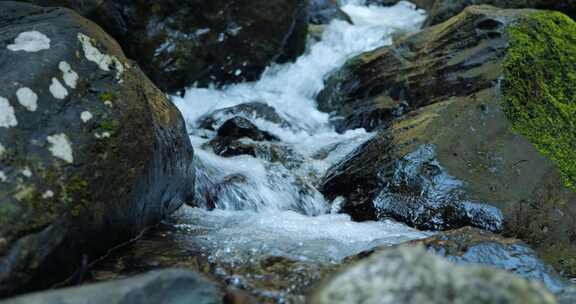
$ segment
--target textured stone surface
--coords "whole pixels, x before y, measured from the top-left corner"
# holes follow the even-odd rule
[[[506,10],[485,6],[472,6],[456,17],[416,34],[399,39],[394,45],[363,54],[350,60],[345,67],[328,80],[326,90],[320,94],[320,104],[330,111],[339,110],[352,114],[351,125],[362,126],[368,121],[354,119],[355,109],[362,111],[362,104],[369,104],[382,110],[375,125],[381,132],[327,172],[322,192],[330,198],[343,195],[348,199],[343,210],[360,219],[374,219],[378,215],[373,201],[380,196],[385,216],[391,216],[417,226],[429,219],[427,200],[436,204],[434,193],[440,190],[442,203],[447,197],[453,201],[488,204],[502,211],[505,223],[504,232],[523,240],[536,249],[543,259],[568,276],[575,275],[576,205],[574,151],[576,128],[574,124],[574,86],[569,85],[576,69],[575,29],[576,23],[560,13],[531,10]],[[398,175],[409,157],[426,147],[434,148],[435,158],[419,157],[412,173]],[[455,214],[453,208],[441,208],[439,214],[445,218]],[[410,202],[409,211],[400,208],[402,201]],[[433,192],[428,191],[426,185],[438,185]]]
[[[46,287],[80,270],[112,246],[138,235],[146,227],[154,224],[193,197],[194,172],[191,164],[193,153],[181,115],[171,103],[123,53],[118,44],[96,25],[67,9],[45,8],[3,0],[0,4],[0,105],[0,247],[0,297],[26,290]]]
[[[449,303],[461,304],[490,303],[524,304],[529,303],[557,303],[554,297],[540,284],[522,279],[504,271],[476,266],[456,266],[439,257],[426,253],[422,248],[415,248],[406,247],[388,250],[360,261],[345,268],[324,283],[314,294],[310,303],[317,304],[362,303],[366,304],[425,303],[436,303],[440,304]]]

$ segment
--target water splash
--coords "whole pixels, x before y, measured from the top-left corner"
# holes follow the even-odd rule
[[[315,95],[323,88],[324,78],[333,70],[342,66],[347,59],[361,52],[392,43],[392,34],[402,31],[416,31],[425,19],[424,12],[416,9],[413,4],[403,1],[392,7],[363,6],[360,1],[347,1],[341,8],[351,16],[355,25],[336,20],[326,27],[321,41],[309,45],[306,53],[293,63],[270,66],[259,81],[232,85],[222,88],[189,88],[183,98],[173,97],[174,102],[183,113],[196,153],[195,163],[197,170],[196,201],[201,208],[183,208],[179,228],[191,230],[195,236],[191,241],[202,245],[214,259],[249,259],[255,256],[278,255],[304,260],[338,260],[378,245],[393,244],[430,235],[391,221],[358,223],[352,222],[348,216],[329,213],[335,211],[314,186],[327,169],[373,135],[362,129],[349,131],[343,134],[337,134],[329,123],[329,115],[316,109]],[[292,167],[270,162],[265,156],[259,158],[245,155],[228,158],[218,157],[203,145],[215,136],[215,132],[199,128],[199,119],[217,110],[253,102],[262,102],[274,108],[285,124],[274,123],[261,118],[251,117],[257,127],[274,135],[301,155],[304,160],[302,165]],[[224,121],[227,117],[219,117],[219,121]]]

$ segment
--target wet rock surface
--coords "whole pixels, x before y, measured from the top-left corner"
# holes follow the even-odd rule
[[[44,8],[22,3],[1,1],[0,10],[0,84],[0,297],[28,290],[48,287],[54,283],[67,278],[113,246],[137,235],[149,225],[153,225],[193,197],[194,173],[192,165],[193,151],[180,113],[134,64],[127,59],[116,42],[96,25],[68,9]]]
[[[346,21],[351,23],[352,22],[349,16],[339,8],[338,2],[335,0],[311,0],[309,6],[309,22],[316,25],[329,23],[333,20],[337,19]]]
[[[314,285],[336,269],[337,265],[322,265],[311,262],[297,261],[281,257],[262,257],[246,263],[216,261],[201,253],[201,248],[192,246],[183,241],[195,234],[202,234],[202,231],[191,231],[168,226],[163,226],[147,234],[143,239],[131,247],[115,253],[94,267],[91,272],[91,281],[105,281],[133,276],[144,272],[167,267],[175,267],[184,268],[203,273],[225,286],[227,299],[241,298],[245,299],[243,303],[275,303],[279,302],[298,303],[305,303],[305,297],[310,289]]]
[[[263,102],[251,102],[249,103],[245,103],[238,105],[217,110],[209,114],[199,118],[197,124],[199,129],[218,130],[222,124],[228,120],[235,117],[241,117],[252,120],[260,119],[277,124],[283,127],[289,127],[289,122],[279,115],[274,108]]]
[[[571,283],[556,272],[553,268],[546,264],[538,257],[537,253],[520,240],[506,237],[483,230],[470,227],[465,227],[460,229],[442,232],[425,239],[410,241],[405,245],[423,246],[430,252],[445,258],[449,261],[458,264],[477,264],[505,270],[527,279],[540,281],[552,292],[558,295],[569,291]],[[349,260],[354,261],[379,252],[389,250],[388,246],[360,254],[356,257]]]
[[[267,66],[274,62],[284,62],[293,60],[304,52],[307,30],[307,1],[267,0],[257,1],[237,0],[231,1],[227,0],[207,1],[201,0],[179,1],[174,0],[157,2],[146,0],[98,1],[30,0],[30,2],[45,6],[62,6],[76,9],[86,17],[96,22],[117,39],[129,58],[136,60],[145,72],[159,88],[170,93],[174,93],[194,84],[205,85],[212,83],[223,84],[257,79]]]
[[[513,303],[557,303],[555,299],[546,289],[543,285],[519,278],[505,271],[477,266],[457,266],[429,253],[420,248],[401,247],[384,251],[346,267],[324,282],[316,291],[312,297],[311,303],[315,304],[328,303]]]
[[[563,117],[561,107],[573,112],[571,99],[574,94],[560,75],[571,75],[576,68],[567,58],[574,56],[573,39],[574,22],[562,14],[529,10],[503,10],[487,6],[468,7],[464,12],[444,23],[398,40],[394,45],[363,54],[352,59],[328,80],[326,89],[319,94],[319,105],[327,111],[336,111],[338,116],[345,117],[359,104],[366,103],[387,109],[402,110],[400,115],[389,115],[379,121],[379,134],[357,149],[328,171],[322,184],[322,192],[330,198],[344,196],[347,200],[342,210],[359,220],[377,218],[379,206],[383,214],[426,229],[455,228],[465,224],[495,231],[504,228],[505,233],[520,238],[533,246],[546,262],[551,263],[568,277],[574,273],[574,220],[576,196],[573,185],[574,171],[567,157],[574,154],[569,146],[574,144],[574,125]],[[433,148],[435,156],[432,161],[423,158],[407,172],[406,159],[428,147]],[[563,93],[543,96],[542,91]],[[371,129],[369,120],[360,124]],[[500,220],[499,209],[504,216],[504,226]],[[556,43],[548,43],[550,37],[556,37]]]
[[[429,8],[429,17],[424,26],[432,26],[443,22],[458,14],[468,6],[473,5],[492,5],[499,8],[508,9],[531,8],[540,9],[555,10],[560,11],[574,18],[576,15],[576,2],[570,0],[566,1],[533,0],[462,0],[458,1],[444,0],[435,0],[433,5]]]
[[[7,304],[71,304],[80,303],[103,304],[154,304],[158,303],[175,304],[184,303],[207,304],[215,304],[224,303],[224,295],[220,290],[219,286],[200,275],[191,271],[182,269],[163,269],[165,270],[152,271],[148,273],[121,280],[117,280],[95,284],[91,284],[80,287],[69,288],[32,294],[1,302]]]

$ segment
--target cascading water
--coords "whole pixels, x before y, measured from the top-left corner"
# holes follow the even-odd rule
[[[197,170],[196,200],[200,207],[196,208],[185,207],[180,214],[179,227],[190,231],[193,236],[191,241],[198,245],[212,258],[222,260],[246,260],[261,256],[278,255],[300,260],[327,261],[338,260],[379,245],[394,244],[404,241],[428,236],[428,234],[391,221],[355,223],[346,215],[335,213],[337,205],[326,201],[314,185],[327,169],[372,136],[362,129],[339,134],[329,125],[329,115],[316,110],[314,97],[323,87],[323,78],[353,55],[391,43],[391,35],[399,31],[415,31],[424,20],[424,13],[408,2],[402,2],[392,7],[364,6],[360,1],[351,1],[342,5],[342,9],[352,17],[354,25],[341,21],[333,21],[326,29],[320,42],[311,43],[306,54],[293,63],[271,66],[258,82],[237,84],[223,88],[189,88],[183,98],[173,97],[174,101],[184,115],[196,153],[195,163]],[[261,102],[273,107],[286,123],[276,124],[260,118],[248,117],[260,128],[278,137],[280,141],[303,156],[303,161],[290,166],[270,162],[264,151],[261,158],[246,155],[227,158],[219,157],[203,145],[215,136],[215,132],[199,128],[199,119],[216,110],[252,102]],[[223,113],[215,119],[218,126],[231,117]]]

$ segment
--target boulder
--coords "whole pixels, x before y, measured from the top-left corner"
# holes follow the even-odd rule
[[[478,264],[506,270],[524,278],[541,281],[551,292],[558,294],[564,293],[571,284],[554,270],[540,259],[534,250],[518,239],[508,238],[480,229],[469,227],[437,233],[429,238],[411,241],[404,245],[423,246],[430,252],[443,257],[456,264]],[[389,247],[382,247],[362,254],[350,260],[353,260],[380,252],[389,250]]]
[[[309,22],[316,25],[327,24],[336,19],[346,21],[352,23],[351,18],[343,11],[340,8],[337,0],[311,0],[309,7]]]
[[[458,14],[468,6],[473,5],[492,5],[501,8],[509,9],[528,8],[544,9],[561,11],[572,17],[576,17],[576,1],[570,0],[456,0],[434,0],[432,6],[429,7],[429,16],[424,26],[432,26],[443,22]]]
[[[138,68],[125,57],[119,45],[96,25],[67,9],[47,8],[3,0],[0,4],[0,115],[0,297],[20,292],[47,287],[72,275],[82,273],[91,260],[102,255],[110,248],[137,236],[147,227],[155,224],[193,197],[194,180],[193,151],[180,113]]]
[[[151,272],[131,278],[56,290],[31,294],[3,301],[2,304],[72,304],[79,303],[102,304],[154,304],[158,303],[173,304],[189,303],[200,304],[217,304],[224,303],[223,299],[224,295],[216,284],[198,274],[188,270],[174,268]]]
[[[345,196],[348,200],[343,210],[360,218],[372,219],[378,216],[391,216],[417,226],[428,216],[428,208],[449,219],[451,213],[461,217],[462,208],[435,208],[433,204],[449,202],[459,205],[469,202],[493,206],[503,211],[506,234],[520,238],[536,249],[543,259],[567,275],[576,276],[576,260],[573,254],[576,250],[576,168],[573,161],[576,157],[575,88],[572,84],[576,76],[576,23],[562,13],[536,10],[503,10],[488,6],[470,6],[462,13],[446,22],[398,40],[394,45],[363,54],[353,59],[329,80],[327,89],[321,95],[320,104],[332,109],[352,109],[359,103],[369,103],[390,111],[402,108],[403,115],[381,116],[381,132],[328,171],[322,186],[322,192],[330,198]],[[402,210],[402,201],[406,202],[407,210]]]
[[[540,304],[549,303],[557,303],[555,299],[541,284],[523,279],[505,271],[477,266],[461,266],[452,264],[441,258],[426,252],[422,248],[400,247],[377,254],[346,267],[327,280],[314,292],[310,304],[371,303],[386,304],[404,303],[408,304],[425,303],[437,304],[452,303],[472,304],[479,303],[498,303],[517,304],[536,303]]]
[[[91,19],[99,24],[120,43],[129,58],[135,59],[148,76],[164,91],[174,93],[194,84],[203,86],[212,83],[225,84],[257,79],[267,66],[275,62],[284,62],[293,60],[304,52],[307,32],[307,0],[189,0],[185,1],[173,0],[162,1],[140,0],[99,0],[80,1],[58,0],[26,0],[44,6],[61,6],[76,9],[86,17]]]
[[[197,122],[198,128],[213,130],[217,130],[223,123],[232,118],[239,116],[252,120],[261,119],[284,127],[288,127],[290,126],[289,122],[279,115],[273,107],[263,102],[250,102],[216,110],[199,118]]]

